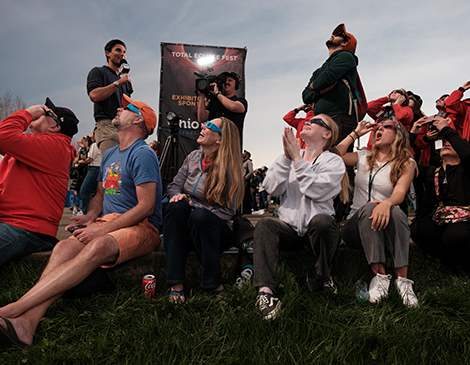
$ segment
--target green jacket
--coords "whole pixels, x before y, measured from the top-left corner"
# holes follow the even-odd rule
[[[353,115],[354,111],[350,102],[349,91],[347,86],[341,79],[346,79],[351,88],[354,97],[356,97],[356,83],[358,59],[353,52],[345,50],[338,50],[331,55],[319,69],[315,70],[310,79],[302,94],[303,102],[307,104],[315,103],[314,110],[314,115],[323,114],[331,116],[340,114]],[[323,95],[319,92],[333,85],[336,85]],[[310,89],[310,83],[313,83],[313,89]]]

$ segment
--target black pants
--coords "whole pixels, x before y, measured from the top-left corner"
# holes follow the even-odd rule
[[[432,256],[440,259],[445,263],[449,265],[462,265],[467,268],[470,267],[470,222],[465,222],[449,224],[444,226],[438,226],[430,219],[414,219],[411,225],[411,238],[421,249]]]
[[[340,233],[334,218],[326,214],[318,214],[309,221],[307,234],[302,237],[298,236],[297,232],[290,226],[284,222],[273,218],[267,217],[263,218],[257,223],[254,233],[253,253],[254,271],[254,286],[259,287],[265,286],[275,291],[278,284],[278,271],[279,251],[294,251],[305,247],[305,245],[310,244],[316,258],[315,266],[317,274],[321,276],[325,281],[329,279],[332,267],[332,261],[338,245],[340,241]]]

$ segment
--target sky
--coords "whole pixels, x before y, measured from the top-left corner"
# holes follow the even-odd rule
[[[122,39],[126,44],[134,90],[133,99],[146,102],[158,113],[161,59],[160,42],[248,48],[245,69],[245,86],[248,111],[245,121],[244,148],[251,152],[254,167],[269,166],[282,151],[281,135],[285,124],[282,118],[286,113],[302,104],[301,94],[311,75],[329,57],[325,42],[338,24],[345,23],[347,31],[355,36],[358,42],[356,53],[359,59],[358,69],[368,101],[385,96],[393,89],[402,88],[418,93],[424,101],[422,109],[426,115],[435,114],[435,100],[445,93],[450,93],[470,79],[469,65],[470,51],[466,28],[470,11],[470,0],[392,1],[370,0],[310,1],[249,0],[230,1],[222,0],[123,1],[81,0],[73,1],[45,0],[2,0],[0,15],[0,76],[0,96],[8,91],[21,97],[27,105],[44,104],[47,95],[58,105],[71,108],[80,120],[78,139],[94,129],[93,106],[86,93],[86,77],[92,67],[105,65],[104,46],[112,38]],[[156,139],[155,134],[147,140]]]

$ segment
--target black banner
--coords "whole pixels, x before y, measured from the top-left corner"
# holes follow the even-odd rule
[[[198,100],[195,83],[198,78],[193,72],[210,75],[218,75],[223,72],[230,71],[237,73],[241,78],[242,82],[236,96],[245,98],[245,77],[244,66],[247,52],[246,48],[236,48],[212,46],[190,45],[170,43],[161,43],[161,52],[162,56],[161,69],[160,100],[158,126],[158,154],[162,171],[162,176],[164,187],[171,181],[187,155],[199,146],[196,142],[200,131],[200,124],[197,120],[197,104]],[[171,112],[178,116],[171,123],[166,115]],[[206,97],[206,106],[208,101]]]

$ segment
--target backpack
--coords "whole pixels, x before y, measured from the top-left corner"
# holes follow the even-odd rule
[[[350,104],[354,109],[356,115],[356,119],[358,123],[364,118],[367,112],[367,101],[364,89],[358,73],[357,72],[356,85],[356,89],[355,93],[353,93],[349,84],[346,79],[340,79],[347,87],[349,91],[350,100]],[[352,111],[350,106],[351,113]]]

